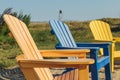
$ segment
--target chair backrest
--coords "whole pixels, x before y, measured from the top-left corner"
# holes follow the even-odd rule
[[[94,20],[90,22],[90,25],[89,25],[93,35],[96,41],[97,40],[105,40],[112,41],[113,39],[113,38],[110,28],[109,24],[105,22],[97,20]]]
[[[13,35],[22,51],[27,59],[43,59],[43,57],[41,56],[39,51],[32,37],[29,32],[29,30],[28,30],[26,25],[21,21],[15,17],[11,16],[12,15],[5,14],[4,17],[4,19],[6,23],[8,26],[8,27]],[[36,71],[36,72],[40,78],[40,80],[52,80],[53,78],[52,74],[50,73],[49,69],[45,68],[39,68],[34,70]]]
[[[67,25],[64,23],[60,21],[54,20],[51,20],[49,21],[50,25],[51,29],[52,27],[53,34],[54,32],[58,40],[60,45],[63,47],[77,47],[77,46],[70,31]]]

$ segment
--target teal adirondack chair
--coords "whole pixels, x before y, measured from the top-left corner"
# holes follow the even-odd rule
[[[90,65],[90,70],[92,78],[92,80],[99,80],[99,71],[101,68],[105,68],[105,80],[112,80],[111,76],[110,61],[109,52],[109,48],[111,43],[76,43],[73,38],[71,33],[67,25],[64,23],[60,21],[54,20],[50,20],[49,23],[52,30],[50,31],[54,34],[55,34],[56,37],[58,41],[58,44],[56,46],[57,49],[84,49],[82,48],[86,49],[90,49],[90,58],[93,58],[95,61],[96,62],[92,65]],[[104,55],[103,56],[99,58],[98,55],[100,47],[101,49],[102,47],[104,51]]]

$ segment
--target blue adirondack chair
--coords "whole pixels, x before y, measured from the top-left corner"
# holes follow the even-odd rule
[[[92,66],[91,64],[89,69],[91,73],[92,79],[93,80],[99,80],[99,71],[101,68],[105,68],[105,79],[108,80],[112,80],[111,74],[110,63],[110,59],[109,52],[110,54],[109,48],[111,44],[112,43],[94,43],[96,42],[92,43],[76,43],[73,38],[71,33],[67,25],[64,23],[60,21],[54,20],[50,20],[49,23],[52,30],[50,31],[54,34],[55,34],[56,37],[58,41],[58,44],[56,45],[56,49],[81,49],[85,48],[86,49],[90,49],[90,58],[92,58],[96,61],[95,62]],[[102,47],[104,51],[104,55],[103,56],[99,58],[98,55],[100,47],[101,49]]]

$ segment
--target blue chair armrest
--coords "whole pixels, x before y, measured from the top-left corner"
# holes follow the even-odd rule
[[[96,47],[103,48],[104,54],[104,56],[109,56],[110,52],[110,45],[113,43],[109,42],[95,42],[91,43],[76,43],[77,47]]]
[[[101,48],[97,47],[66,47],[58,46],[57,44],[56,49],[87,49],[98,50]]]
[[[96,47],[105,48],[110,46],[111,44],[111,42],[93,42],[89,43],[76,43],[77,47]]]
[[[93,55],[96,56],[98,55],[100,47],[101,48],[103,48],[104,54],[102,55],[107,56],[109,56],[110,52],[109,48],[111,44],[112,43],[102,43],[104,42],[100,43],[94,43],[96,42],[92,43],[77,43],[77,47],[63,47],[59,44],[56,45],[56,49],[90,49],[90,55],[93,56]]]
[[[100,48],[98,47],[65,47],[58,45],[56,45],[56,49],[90,49],[90,53],[93,54],[98,55],[98,52]]]

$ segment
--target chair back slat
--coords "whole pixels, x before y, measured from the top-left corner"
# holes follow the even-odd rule
[[[112,35],[109,24],[106,23],[98,20],[93,20],[95,21],[91,21],[90,24],[90,28],[92,32],[95,39],[96,40],[109,40],[110,41],[111,40],[112,42],[113,38]]]
[[[43,58],[40,53],[31,35],[30,34],[28,29],[27,28],[27,27],[23,22],[16,18],[10,15],[5,14],[4,17],[5,22],[7,23],[8,27],[13,35],[22,51],[27,59],[43,59]],[[52,80],[53,78],[53,77],[49,69],[47,68],[35,68],[33,69],[37,72],[36,73],[38,76],[40,80]]]
[[[76,43],[75,42],[69,29],[67,25],[64,23],[60,21],[54,20],[50,20],[49,22],[51,26],[51,27],[53,30],[55,34],[56,35],[60,45],[62,45],[64,47],[77,47]]]

